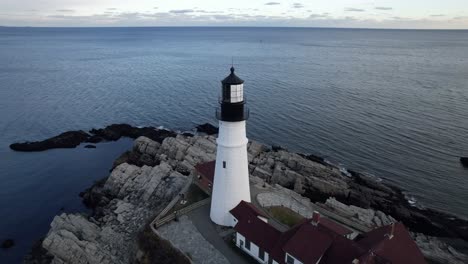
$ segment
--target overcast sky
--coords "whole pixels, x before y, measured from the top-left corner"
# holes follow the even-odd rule
[[[318,27],[354,27],[377,28],[433,28],[468,29],[468,0],[308,0],[274,0],[270,1],[252,0],[167,0],[163,1],[141,0],[0,0],[0,25],[11,26],[295,26]]]

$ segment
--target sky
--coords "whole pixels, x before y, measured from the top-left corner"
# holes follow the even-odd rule
[[[0,26],[51,26],[56,27],[113,26],[275,26],[300,27],[389,28],[444,29],[468,29],[468,0],[307,0],[175,0],[50,0],[0,0]]]

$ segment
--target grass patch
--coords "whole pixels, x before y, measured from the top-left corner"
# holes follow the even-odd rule
[[[268,213],[275,219],[281,223],[290,227],[291,227],[297,224],[302,220],[304,219],[301,215],[297,213],[286,207],[280,206],[275,206],[267,208]]]

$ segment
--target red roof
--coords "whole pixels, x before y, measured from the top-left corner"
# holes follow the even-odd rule
[[[388,239],[392,229],[391,225],[379,228],[364,234],[362,238],[356,241],[350,240],[342,236],[352,232],[329,219],[321,218],[318,225],[311,224],[311,219],[306,219],[285,232],[281,232],[257,217],[265,215],[251,204],[243,201],[229,212],[239,220],[234,229],[268,253],[277,263],[284,264],[286,252],[304,263],[317,263],[320,259],[320,264],[349,264],[355,259],[359,260],[361,264],[426,264],[425,259],[417,246],[404,226],[400,222],[394,225],[393,237]]]
[[[353,241],[346,238],[342,236],[335,236],[333,241],[331,245],[328,249],[325,254],[321,259],[320,264],[334,264],[351,263],[356,257],[361,256],[366,251],[359,247],[359,245]]]
[[[259,215],[251,209],[250,210],[251,206],[245,206],[246,202],[242,201],[238,206],[230,211],[235,213],[244,212],[245,214],[234,216],[240,221],[234,226],[234,230],[241,234],[249,240],[267,252],[271,252],[273,249],[281,234],[281,232],[262,220],[258,218]],[[239,206],[241,209],[236,210]]]
[[[328,233],[320,231],[319,228],[313,225],[309,222],[302,224],[302,225],[286,244],[283,248],[285,252],[289,253],[291,255],[303,263],[317,263],[319,259],[323,256],[332,243],[334,239]]]
[[[212,183],[213,183],[215,168],[215,161],[209,161],[211,162],[201,163],[196,165],[195,168],[198,172],[198,173],[204,177],[209,181]]]
[[[254,217],[261,216],[267,218],[268,218],[265,214],[250,203],[246,202],[242,200],[237,206],[230,211],[230,212],[235,218],[239,220],[244,216],[256,216]]]
[[[323,227],[341,236],[347,235],[353,233],[353,231],[331,220],[327,218],[321,217],[318,224],[319,227]]]
[[[282,233],[275,246],[273,249],[274,250],[270,252],[270,254],[275,261],[279,263],[284,263],[285,255],[285,251],[284,253],[283,247],[296,233],[302,225],[308,221],[307,219],[303,219],[302,221],[288,230]]]
[[[371,260],[375,259],[375,255],[380,258],[386,259],[391,263],[400,263],[425,264],[426,262],[421,252],[402,223],[395,223],[394,226],[393,235],[390,239],[390,235],[392,232],[392,225],[384,226],[373,230],[367,233],[363,234],[363,238],[359,239],[357,242],[359,246],[370,253],[361,257],[369,260],[361,263],[376,263]]]

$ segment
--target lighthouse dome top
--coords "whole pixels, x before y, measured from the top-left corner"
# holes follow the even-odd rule
[[[225,85],[234,85],[243,84],[244,82],[244,80],[243,80],[237,76],[234,72],[235,71],[234,67],[231,67],[230,71],[231,71],[230,75],[226,77],[226,78],[222,80],[222,84]]]

